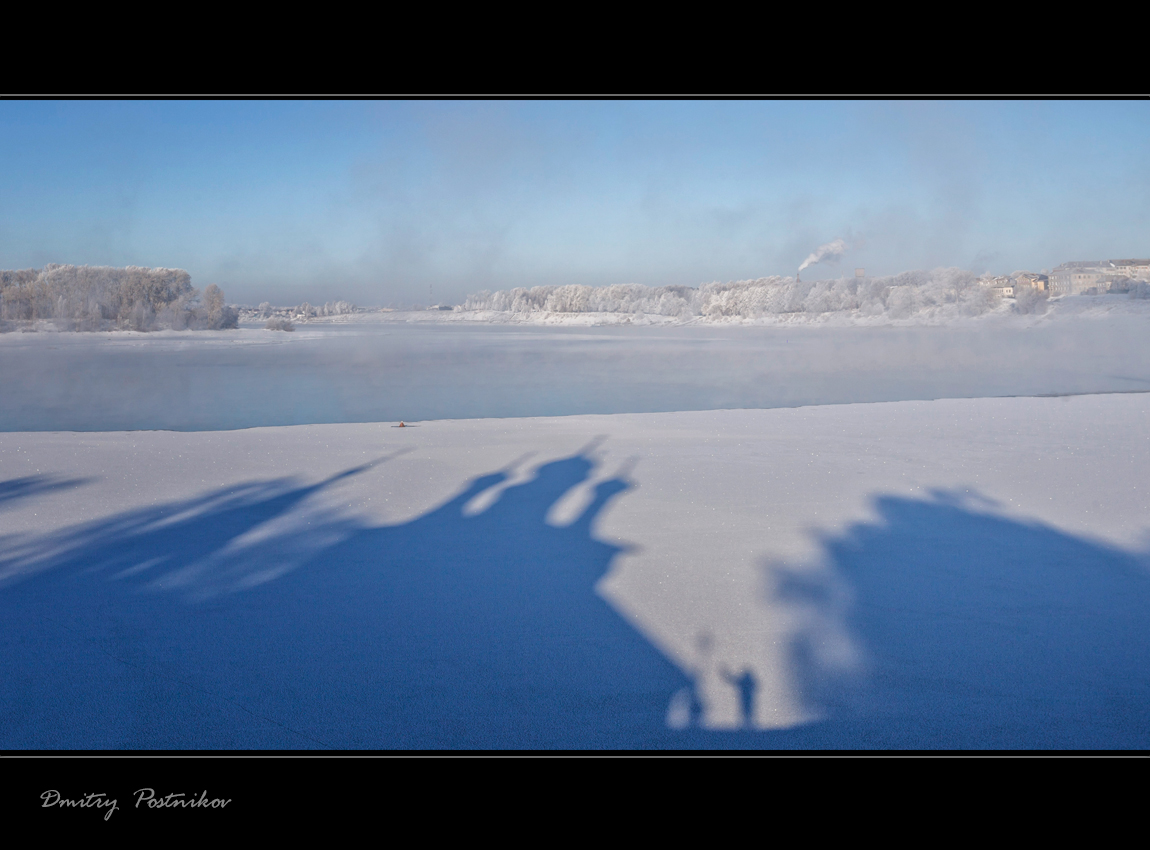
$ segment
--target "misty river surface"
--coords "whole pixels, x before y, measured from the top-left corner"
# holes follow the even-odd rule
[[[999,396],[1030,396],[1150,390],[1150,349],[1144,317],[1115,316],[1104,319],[1069,319],[1026,326],[988,321],[943,326],[883,327],[776,326],[552,327],[451,323],[305,324],[291,334],[247,327],[235,331],[135,333],[11,333],[0,335],[0,430],[212,430],[299,424],[653,412]]]

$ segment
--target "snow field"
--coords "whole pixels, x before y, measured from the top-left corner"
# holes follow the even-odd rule
[[[1130,565],[1121,596],[1141,606],[1147,577],[1150,395],[1120,394],[1053,398],[956,399],[792,408],[419,422],[400,430],[391,423],[294,426],[221,432],[19,432],[0,434],[0,595],[12,596],[49,576],[69,540],[88,541],[84,527],[110,528],[134,512],[171,505],[170,515],[145,529],[162,541],[164,524],[204,509],[193,500],[241,494],[261,482],[280,481],[270,491],[304,493],[267,521],[223,531],[208,552],[177,566],[145,561],[95,577],[128,606],[139,592],[174,611],[215,604],[269,605],[278,584],[325,568],[325,557],[362,530],[416,523],[462,493],[475,478],[503,471],[452,511],[466,518],[494,517],[500,504],[572,458],[587,462],[586,472],[564,480],[537,505],[550,528],[575,522],[609,485],[612,496],[592,510],[590,537],[620,547],[593,591],[693,684],[664,695],[659,718],[646,719],[674,737],[674,727],[696,725],[703,730],[815,730],[838,717],[871,718],[883,729],[911,723],[910,738],[830,737],[830,745],[981,745],[1042,746],[993,712],[1012,711],[1031,727],[1034,713],[1013,706],[1009,686],[990,709],[961,693],[1009,680],[974,648],[964,667],[961,629],[904,662],[914,674],[902,680],[890,672],[906,646],[873,630],[887,614],[874,589],[844,568],[852,547],[897,531],[895,554],[908,532],[931,543],[931,517],[958,518],[957,536],[939,538],[950,553],[909,555],[904,567],[928,589],[897,598],[897,617],[934,617],[929,588],[962,582],[964,536],[986,526],[1002,541],[1002,563],[969,565],[973,584],[958,585],[963,612],[988,629],[1012,629],[1018,600],[1034,598],[1029,615],[1049,624],[1074,614],[1078,591],[1041,584],[1064,581],[1010,548],[1022,539],[1053,540],[1054,557],[1078,547]],[[1080,737],[1093,721],[1064,706],[1047,746],[1145,746],[1145,725],[1136,717],[1102,726],[1101,738]],[[1090,670],[1110,669],[1098,659],[1033,686],[1056,704],[1093,699],[1099,687]],[[94,680],[73,685],[74,712],[132,711],[116,684]],[[1084,605],[1122,607],[1116,586],[1085,578]],[[390,737],[341,739],[337,731],[316,728],[310,737],[334,746],[403,746]],[[52,746],[26,717],[6,746]],[[195,678],[177,652],[149,661],[174,675]],[[283,696],[260,708],[266,716],[292,715],[292,697]],[[506,729],[490,738],[492,746],[547,745],[546,739],[508,740]],[[108,643],[98,617],[84,616],[91,645]],[[243,686],[225,678],[216,690],[243,703]],[[922,731],[923,717],[933,711],[948,719],[937,732]],[[207,732],[179,746],[223,746]],[[1118,666],[1147,680],[1144,659]],[[518,518],[483,533],[515,535]],[[66,746],[97,746],[83,732],[67,740]],[[1121,655],[1122,648],[1104,642],[1090,651]],[[988,711],[997,725],[989,732],[977,724]],[[1011,578],[1019,563],[1038,577]],[[142,746],[130,733],[117,746]],[[1048,644],[1056,655],[1063,639],[1056,635]]]

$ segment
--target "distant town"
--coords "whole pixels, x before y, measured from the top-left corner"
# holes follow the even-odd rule
[[[1130,292],[1139,283],[1150,281],[1150,259],[1113,259],[1113,260],[1065,262],[1052,270],[1045,270],[1041,273],[1021,271],[1005,276],[983,276],[982,283],[1003,297],[1013,298],[1026,289],[1047,293],[1052,296],[1063,295],[1095,295]]]

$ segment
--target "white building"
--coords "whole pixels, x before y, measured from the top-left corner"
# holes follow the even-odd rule
[[[1105,275],[1100,261],[1076,261],[1064,263],[1051,271],[1049,278],[1050,291],[1052,295],[1071,295],[1078,294],[1088,289],[1096,288]]]
[[[1106,261],[1116,275],[1134,280],[1150,281],[1150,259],[1117,259]]]
[[[1097,293],[1110,291],[1113,284],[1123,280],[1150,280],[1150,259],[1117,259],[1097,261],[1080,261],[1064,263],[1051,272],[1049,278],[1049,290],[1052,295],[1078,294],[1091,291]]]

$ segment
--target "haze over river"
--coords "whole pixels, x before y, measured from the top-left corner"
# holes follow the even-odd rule
[[[1150,356],[1144,316],[1112,314],[1103,318],[1077,317],[1029,321],[983,320],[944,326],[612,326],[590,327],[492,325],[472,323],[306,323],[290,334],[246,326],[237,331],[133,333],[8,333],[0,337],[0,430],[217,430],[276,425],[656,412],[997,396],[1041,396],[1150,390]]]

